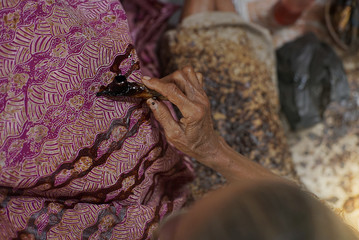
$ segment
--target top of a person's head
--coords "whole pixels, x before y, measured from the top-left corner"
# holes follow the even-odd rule
[[[287,184],[276,182],[257,183],[251,187],[242,188],[238,190],[231,189],[229,195],[216,203],[213,202],[211,209],[207,210],[212,213],[204,213],[206,216],[202,223],[193,225],[195,229],[190,229],[187,224],[187,229],[191,232],[190,236],[186,236],[186,240],[231,240],[235,239],[244,240],[350,240],[359,239],[355,232],[330,210],[310,194],[305,192],[294,186]]]

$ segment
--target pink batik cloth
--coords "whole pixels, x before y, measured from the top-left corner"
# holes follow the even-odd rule
[[[119,66],[119,72],[129,75],[129,81],[140,81],[142,71],[133,67],[139,60],[133,49],[125,12],[118,0],[41,0],[37,1],[23,0],[1,0],[0,5],[0,239],[148,239],[162,217],[182,206],[186,195],[183,187],[192,177],[188,164],[180,153],[166,142],[157,125],[151,118],[150,111],[142,100],[126,98],[122,103],[96,97],[99,86],[108,84],[116,74],[109,69],[116,59],[122,59]]]

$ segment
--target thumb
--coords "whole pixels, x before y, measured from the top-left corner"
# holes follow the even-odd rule
[[[171,138],[175,135],[178,135],[182,130],[180,126],[176,120],[173,117],[170,111],[166,105],[162,102],[156,101],[158,100],[148,99],[147,101],[147,105],[149,106],[153,113],[156,119],[162,126],[164,130],[167,137]]]

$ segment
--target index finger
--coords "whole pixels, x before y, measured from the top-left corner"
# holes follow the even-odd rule
[[[183,69],[175,71],[174,73],[168,75],[161,79],[162,82],[174,83],[184,92],[188,99],[192,101],[196,99],[202,88],[199,83],[196,73],[192,67],[188,66],[187,66],[183,68]]]
[[[156,91],[163,95],[165,97],[172,103],[178,107],[184,117],[187,117],[193,115],[195,107],[194,103],[190,101],[187,97],[178,87],[175,83],[167,82],[162,82],[160,79],[156,78],[149,78],[145,77],[141,79],[143,80],[143,82],[147,87]]]

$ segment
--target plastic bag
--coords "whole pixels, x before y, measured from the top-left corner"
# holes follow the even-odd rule
[[[292,130],[309,127],[321,121],[326,108],[331,101],[339,101],[349,97],[349,87],[346,75],[341,60],[330,46],[320,41],[313,33],[309,33],[285,45],[277,50],[277,63],[278,81],[281,106],[282,110],[287,118]]]

